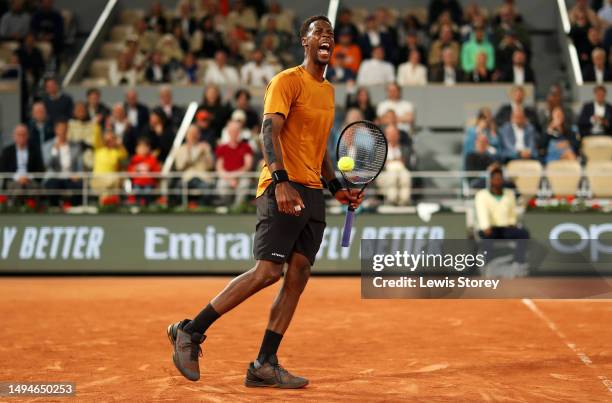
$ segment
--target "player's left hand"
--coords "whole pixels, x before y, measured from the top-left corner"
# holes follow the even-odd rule
[[[340,203],[349,205],[355,209],[360,205],[363,200],[364,196],[363,192],[359,195],[359,190],[355,189],[341,189],[336,192],[335,197]]]

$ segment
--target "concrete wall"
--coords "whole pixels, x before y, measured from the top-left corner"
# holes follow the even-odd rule
[[[441,128],[462,128],[466,120],[475,116],[477,109],[483,106],[489,106],[495,109],[502,103],[506,103],[511,85],[475,85],[466,84],[453,87],[448,87],[441,85],[431,85],[424,87],[404,87],[402,97],[414,103],[416,110],[418,126]],[[192,101],[201,102],[204,86],[173,86],[174,99],[176,103],[185,105]],[[139,86],[138,90],[140,101],[152,107],[157,104],[159,87],[155,86]],[[125,88],[119,87],[101,87],[102,97],[109,105],[116,102],[121,102],[124,98]],[[369,89],[374,105],[385,98],[385,86],[374,86]],[[346,86],[337,85],[335,99],[337,107],[344,107],[347,91]],[[65,89],[77,100],[85,99],[86,88],[79,86],[70,86]],[[253,106],[262,107],[264,88],[255,88],[251,90]],[[527,100],[533,101],[533,86],[526,86]],[[234,93],[233,89],[228,88],[221,91],[229,101]]]

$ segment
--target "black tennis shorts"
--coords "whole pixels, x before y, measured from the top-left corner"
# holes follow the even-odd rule
[[[274,190],[274,184],[269,185],[263,194],[256,199],[257,213],[257,221],[253,249],[255,260],[267,260],[282,263],[286,262],[294,251],[305,256],[313,265],[322,240],[325,227],[325,203],[322,189],[309,188],[294,182],[290,183],[299,193],[305,206],[300,215],[295,216],[282,213],[278,210]]]

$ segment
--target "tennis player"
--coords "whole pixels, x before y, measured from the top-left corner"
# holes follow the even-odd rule
[[[265,164],[260,174],[257,192],[257,222],[253,250],[256,262],[253,268],[232,280],[193,320],[186,319],[168,326],[168,335],[173,345],[173,361],[180,373],[193,382],[200,378],[199,358],[206,331],[217,319],[260,290],[278,281],[282,277],[284,264],[288,264],[283,285],[271,308],[269,320],[257,358],[248,365],[245,385],[251,387],[301,388],[309,384],[307,379],[293,375],[279,365],[277,351],[310,275],[310,271],[321,243],[325,225],[325,207],[322,182],[339,202],[357,207],[362,200],[357,191],[344,189],[337,177],[327,150],[327,141],[334,119],[334,88],[323,76],[334,48],[334,35],[331,23],[325,16],[312,16],[304,22],[300,31],[301,42],[305,53],[303,64],[283,71],[273,78],[266,89],[261,137]]]

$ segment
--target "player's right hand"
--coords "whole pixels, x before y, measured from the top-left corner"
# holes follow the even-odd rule
[[[281,213],[297,216],[300,215],[305,206],[298,191],[288,182],[281,182],[275,186],[275,193],[278,209]]]

